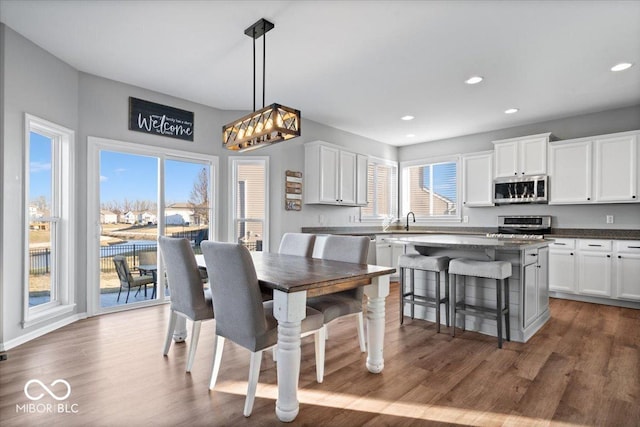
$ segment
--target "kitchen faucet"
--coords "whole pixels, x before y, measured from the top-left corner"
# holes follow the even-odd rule
[[[409,215],[411,215],[413,216],[413,220],[414,224],[416,222],[415,215],[413,212],[409,212],[407,215],[407,217],[405,229],[407,231],[409,231]]]

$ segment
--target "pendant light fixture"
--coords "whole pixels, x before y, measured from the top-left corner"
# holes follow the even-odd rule
[[[266,33],[274,28],[274,24],[263,18],[245,30],[245,34],[253,38],[253,112],[222,127],[223,146],[230,150],[242,152],[256,149],[300,136],[300,111],[292,108],[275,103],[265,107],[265,73],[266,51]],[[255,47],[256,39],[263,37],[263,80],[262,84],[263,94],[262,98],[263,108],[256,111],[255,95],[256,89],[256,60]]]

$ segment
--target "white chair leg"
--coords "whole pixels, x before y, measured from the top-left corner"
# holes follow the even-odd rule
[[[325,354],[325,341],[326,325],[323,325],[320,329],[316,331],[314,335],[315,347],[316,368],[317,380],[318,383],[322,383],[324,374]]]
[[[272,357],[274,362],[277,362],[277,346],[273,346],[272,349]]]
[[[359,341],[360,348],[362,353],[366,352],[366,347],[365,340],[363,314],[362,312],[361,312],[357,314],[357,329]]]
[[[328,340],[329,338],[329,332],[326,324],[324,325],[325,333],[324,331],[325,336],[325,340]]]
[[[201,321],[194,321],[192,327],[191,344],[190,342],[188,357],[187,361],[186,372],[191,372],[191,370],[195,355],[198,343],[201,325]]]
[[[174,333],[175,326],[177,315],[174,311],[170,309],[170,315],[167,334],[165,340],[163,351],[163,356],[167,356],[169,350],[171,345],[173,333]]]
[[[249,417],[251,414],[255,398],[256,391],[260,370],[261,361],[262,355],[262,350],[257,352],[252,352],[251,355],[247,394],[243,413],[245,417]]]
[[[212,390],[215,386],[220,367],[223,350],[224,346],[225,338],[220,336],[216,336],[214,347],[215,347],[214,354],[214,360],[210,382],[209,389]]]

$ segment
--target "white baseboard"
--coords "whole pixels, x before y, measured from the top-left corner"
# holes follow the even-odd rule
[[[0,351],[6,351],[32,340],[79,320],[87,318],[86,313],[77,313],[53,323],[44,326],[33,331],[31,331],[18,337],[8,341],[0,343]]]

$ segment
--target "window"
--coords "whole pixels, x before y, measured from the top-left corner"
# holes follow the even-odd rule
[[[73,131],[30,115],[25,115],[26,162],[25,209],[25,285],[25,311],[24,326],[73,310],[75,305],[73,276],[72,271],[74,258],[72,221],[73,190],[73,178],[70,165],[73,161],[72,150],[74,135]]]
[[[267,237],[268,229],[267,213],[268,209],[268,158],[261,157],[243,158],[230,157],[231,182],[233,190],[231,195],[232,199],[231,204],[232,210],[231,215],[232,219],[231,223],[233,228],[230,234],[233,242],[243,243],[250,251],[258,251],[267,250],[268,241]]]
[[[361,219],[366,220],[395,219],[397,215],[398,198],[397,197],[397,162],[374,158],[370,158],[368,168],[368,205],[361,208]]]
[[[407,162],[402,165],[402,175],[403,183],[402,188],[403,198],[402,211],[404,215],[411,211],[419,219],[459,220],[460,216],[458,205],[458,170],[459,158],[450,158]]]

